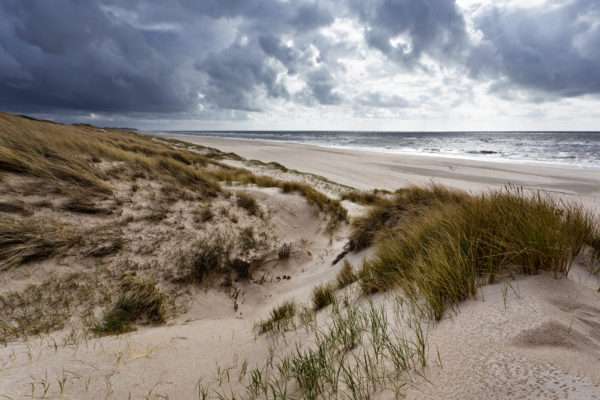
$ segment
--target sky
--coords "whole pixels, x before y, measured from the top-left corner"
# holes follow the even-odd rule
[[[0,110],[65,122],[159,130],[600,130],[600,0],[339,0],[333,1],[277,0],[1,0],[0,9]]]

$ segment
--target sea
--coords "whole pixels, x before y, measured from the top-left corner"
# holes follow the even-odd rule
[[[600,170],[600,132],[554,131],[547,131],[467,132],[392,132],[345,131],[171,131],[163,133],[171,133],[224,138],[294,143],[305,144],[337,149],[361,150],[397,154],[408,154],[512,163],[553,166],[567,168]]]

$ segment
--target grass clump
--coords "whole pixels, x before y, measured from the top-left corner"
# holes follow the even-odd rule
[[[121,334],[129,331],[134,330],[133,324],[138,321],[143,320],[143,322],[157,324],[165,322],[166,316],[166,306],[165,297],[157,287],[154,279],[146,279],[133,276],[128,276],[122,281],[120,289],[121,293],[116,303],[113,307],[104,317],[103,321],[92,328],[97,334]]]
[[[355,282],[358,278],[357,274],[354,271],[350,263],[346,258],[344,260],[342,268],[338,273],[336,277],[336,284],[338,289],[341,289]]]
[[[190,277],[198,283],[203,282],[212,274],[222,269],[227,259],[227,251],[221,239],[217,238],[215,240],[205,239],[199,240],[193,247],[191,255],[191,261],[189,266],[190,270]]]
[[[397,190],[391,199],[379,197],[367,214],[354,220],[352,224],[352,232],[349,241],[349,250],[358,251],[371,246],[379,233],[399,224],[405,220],[424,212],[428,209],[437,207],[442,204],[460,203],[469,197],[466,193],[436,185],[423,188],[419,187],[411,187]]]
[[[365,191],[353,190],[345,192],[341,196],[341,200],[347,200],[358,204],[367,205],[373,205],[386,201],[380,194],[390,194],[392,193],[384,190],[375,189],[371,191]]]
[[[80,233],[72,227],[53,219],[39,219],[35,218],[15,219],[9,217],[0,219],[0,271],[8,270],[30,261],[49,258],[81,241]]]
[[[281,247],[279,248],[278,253],[278,259],[280,260],[284,260],[289,259],[289,258],[291,254],[292,244],[290,243],[283,243]]]
[[[85,214],[110,214],[113,212],[109,208],[101,207],[92,199],[86,196],[78,195],[73,195],[73,197],[69,198],[62,208],[67,211]]]
[[[293,325],[293,321],[298,309],[297,305],[293,300],[289,300],[274,308],[271,311],[268,319],[260,322],[256,325],[260,334],[272,331],[280,331],[288,329],[290,325]]]
[[[573,259],[581,250],[583,245],[598,234],[598,221],[578,205],[559,203],[548,196],[524,194],[520,189],[508,188],[507,190],[474,197],[462,196],[458,202],[450,198],[430,208],[388,231],[381,242],[374,259],[364,264],[361,276],[363,290],[388,289],[399,285],[414,300],[423,299],[428,315],[439,320],[444,314],[448,305],[456,305],[461,301],[475,296],[479,285],[486,282],[493,282],[497,277],[516,273],[535,274],[542,270],[551,271],[555,276],[568,274]]]
[[[315,311],[319,310],[333,303],[335,299],[335,288],[333,284],[329,283],[323,283],[313,288],[311,299],[312,304]]]
[[[246,192],[237,192],[236,195],[236,204],[240,207],[246,209],[249,214],[256,216],[261,215],[262,213],[258,204],[255,198],[250,194]]]
[[[210,238],[204,238],[198,239],[193,243],[188,251],[181,255],[177,262],[179,270],[174,278],[174,282],[185,283],[209,283],[211,278],[221,275],[229,275],[234,274],[234,279],[245,280],[250,277],[250,269],[254,263],[260,262],[260,258],[248,256],[249,251],[258,245],[252,226],[240,230],[239,234],[234,240],[238,240],[238,246],[234,245],[232,239],[228,239],[220,234]]]

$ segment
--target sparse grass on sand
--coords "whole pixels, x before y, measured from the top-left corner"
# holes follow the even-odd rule
[[[260,207],[258,203],[254,197],[250,194],[246,192],[237,192],[236,197],[238,207],[246,209],[250,215],[259,216],[262,214]]]
[[[292,300],[286,301],[272,309],[268,319],[259,322],[257,325],[259,333],[265,333],[271,331],[279,331],[287,329],[291,325],[293,324],[293,320],[298,310],[297,304]]]
[[[363,291],[368,293],[400,286],[412,300],[423,300],[428,315],[440,320],[449,305],[453,308],[461,301],[475,296],[479,285],[486,282],[493,282],[498,277],[516,273],[535,274],[543,270],[552,272],[555,276],[567,274],[574,258],[586,244],[593,246],[599,237],[598,220],[579,205],[563,203],[541,194],[527,195],[519,189],[510,187],[502,191],[476,196],[469,196],[463,193],[433,187],[429,189],[411,189],[402,193],[399,204],[386,207],[399,215],[381,219],[381,207],[369,214],[373,221],[365,219],[360,226],[380,227],[363,230],[373,237],[372,233],[380,232],[381,240],[374,258],[365,262],[359,274]],[[402,214],[403,210],[410,211],[406,204],[418,205],[417,212]],[[397,219],[386,228],[389,218]]]
[[[312,332],[311,339],[302,344],[298,343],[278,355],[274,346],[264,363],[248,370],[245,363],[238,380],[244,384],[241,392],[233,392],[227,384],[227,379],[218,379],[216,387],[198,384],[198,392],[207,396],[211,390],[220,398],[272,398],[268,394],[273,393],[273,398],[328,399],[332,398],[363,399],[372,398],[374,393],[399,397],[414,373],[422,375],[428,360],[429,348],[426,329],[411,314],[406,321],[397,319],[404,314],[400,308],[396,309],[394,321],[388,322],[388,314],[384,304],[376,305],[370,302],[361,306],[354,303],[348,296],[340,301],[334,300],[328,313],[328,323],[321,327],[314,321],[314,311],[309,311],[310,317],[302,316],[307,309],[288,301],[272,310],[269,320],[257,324],[259,330],[280,332],[273,321],[283,321],[287,328],[295,314],[307,329],[307,333]],[[284,336],[283,340],[274,342],[288,344]],[[395,303],[395,307],[401,307],[400,303]]]
[[[129,331],[134,330],[133,323],[142,320],[147,323],[159,324],[165,322],[166,314],[165,297],[157,287],[154,280],[132,276],[128,276],[123,279],[120,289],[120,294],[117,301],[114,305],[111,310],[106,313],[102,321],[96,324],[92,329],[98,334],[104,335],[109,334],[121,334]]]

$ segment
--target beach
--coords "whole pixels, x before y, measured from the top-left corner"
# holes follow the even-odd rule
[[[361,190],[383,189],[392,190],[412,185],[426,185],[433,182],[468,191],[477,192],[489,189],[498,189],[510,184],[515,186],[534,191],[541,190],[551,194],[557,195],[566,200],[580,202],[590,209],[597,209],[600,205],[600,172],[596,171],[521,164],[478,161],[464,159],[414,155],[335,149],[309,145],[268,141],[214,138],[191,135],[176,135],[170,134],[164,136],[171,138],[216,148],[225,152],[232,152],[248,159],[254,159],[266,162],[277,162],[288,168],[319,175],[335,182],[351,186]]]
[[[63,125],[0,113],[0,136],[7,159],[0,182],[0,376],[0,398],[150,399],[329,398],[414,399],[595,399],[600,391],[600,292],[598,221],[586,212],[600,207],[600,172],[449,158],[334,149],[302,144],[173,135],[145,135],[84,125]],[[395,265],[426,268],[417,298],[406,287],[419,275],[396,276]],[[417,256],[392,251],[392,261],[381,262],[387,234],[396,232],[391,245],[404,250],[411,244]],[[488,260],[499,260],[494,280],[487,273]],[[452,253],[455,243],[465,243],[471,253]],[[522,189],[497,194],[509,184]],[[373,280],[376,262],[380,264],[379,281]],[[413,187],[395,194],[371,189],[394,190]],[[451,188],[474,194],[489,193],[487,197],[474,197]],[[400,234],[405,231],[416,239],[411,243]],[[584,205],[566,207],[560,200]]]

